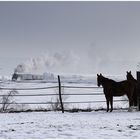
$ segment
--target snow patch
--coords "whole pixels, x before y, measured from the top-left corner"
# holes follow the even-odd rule
[[[20,138],[24,139],[28,138],[29,139],[60,138],[61,139],[66,138],[73,139],[71,138],[78,139],[117,139],[115,138],[122,139],[127,139],[125,138],[134,139],[139,139],[140,137],[139,133],[140,129],[140,113],[138,112],[133,112],[133,113],[122,111],[123,112],[119,111],[108,113],[100,111],[101,112],[79,113],[65,113],[63,114],[59,112],[32,113],[4,114],[0,114],[0,130],[1,138],[6,139],[20,139]]]

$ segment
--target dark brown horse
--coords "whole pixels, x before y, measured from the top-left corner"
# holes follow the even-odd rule
[[[133,83],[135,87],[133,97],[133,105],[136,106],[137,106],[137,90],[136,92],[137,86],[137,80],[132,76],[131,71],[129,73],[127,70],[127,74],[126,77],[128,81],[132,82],[132,85]]]
[[[129,100],[129,107],[131,107],[133,102],[133,97],[132,99],[134,90],[135,87],[134,84],[131,84],[133,83],[127,80],[121,81],[122,82],[117,82],[111,79],[107,78],[105,78],[102,74],[98,75],[97,73],[97,85],[100,86],[102,85],[103,86],[103,90],[105,95],[107,106],[107,113],[109,110],[109,104],[111,105],[111,109],[110,112],[112,112],[113,108],[113,96],[120,96],[127,95],[127,96]]]

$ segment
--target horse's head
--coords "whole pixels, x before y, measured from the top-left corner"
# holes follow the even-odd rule
[[[100,74],[97,74],[97,84],[99,88],[102,84],[102,78],[103,78],[102,74],[98,75]]]
[[[131,80],[134,79],[131,73],[131,70],[129,73],[127,70],[127,75],[126,76],[127,80]]]

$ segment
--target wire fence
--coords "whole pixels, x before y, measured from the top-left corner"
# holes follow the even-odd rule
[[[25,91],[26,89],[26,91],[31,90],[40,90],[51,89],[55,89],[59,88],[59,86],[50,86],[52,87],[48,87],[34,88],[0,88],[0,90],[14,90],[16,91],[21,90]],[[79,96],[86,96],[91,95],[96,96],[94,95],[98,96],[102,96],[104,95],[103,92],[94,92],[92,93],[81,93],[83,94],[77,93],[64,93],[64,95]],[[76,89],[102,89],[102,87],[93,87],[89,86],[88,88],[88,86],[84,87],[80,86],[61,86],[61,87],[66,88],[73,89],[71,88]],[[50,93],[52,94],[16,94],[11,96],[28,96],[26,97],[31,96],[56,96],[60,94]],[[62,102],[65,103],[93,103],[102,102],[106,102],[104,101],[86,101],[80,102],[76,101],[78,102]],[[45,103],[32,103],[35,104],[47,104],[47,102],[43,102]],[[117,102],[120,101],[127,101],[125,100],[113,100]],[[0,96],[8,96],[5,94],[0,94]],[[28,104],[33,104],[31,103],[25,103]]]
[[[71,89],[69,90],[74,89],[72,90],[79,89],[77,90],[82,89],[82,90],[85,89],[102,89],[102,87],[92,86],[61,86],[61,84],[58,84],[58,86],[39,87],[25,88],[12,88],[4,87],[0,87],[0,90],[8,91],[12,90],[19,91],[26,91],[41,90],[39,91],[43,90],[54,89],[59,89],[59,93],[55,94],[56,93],[40,94],[42,93],[36,94],[18,94],[12,95],[13,97],[17,96],[21,97],[20,96],[30,97],[29,96],[33,97],[37,97],[37,96],[41,97],[50,96],[58,96],[60,101],[62,95],[61,90],[63,89],[61,88],[66,89]],[[63,104],[80,104],[80,103],[84,104],[99,103],[106,102],[105,100],[101,100],[95,101],[97,100],[89,101],[88,100],[82,101],[71,101],[67,102],[62,99],[63,100],[59,102],[61,103],[61,107],[63,108]],[[103,91],[98,92],[96,91],[97,92],[83,93],[63,93],[63,95],[78,96],[104,96]],[[45,105],[50,104],[56,104],[56,102],[19,102],[15,103],[18,104],[47,104]],[[114,102],[118,102],[125,101],[127,100],[114,100]],[[7,96],[6,94],[0,94],[0,97]],[[8,104],[16,104],[11,102],[11,103]],[[1,101],[0,104],[3,104]]]

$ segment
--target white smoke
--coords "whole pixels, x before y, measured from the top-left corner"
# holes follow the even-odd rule
[[[125,71],[130,71],[130,70],[135,73],[137,64],[137,60],[133,58],[131,61],[131,59],[123,58],[125,57],[117,52],[118,51],[115,52],[108,48],[109,49],[104,48],[91,46],[92,47],[85,47],[85,50],[72,51],[54,52],[49,52],[42,55],[38,57],[31,58],[24,62],[18,65],[15,70],[16,73],[26,73],[37,74],[50,73],[63,74],[67,73],[74,74],[95,74],[100,73],[114,75],[119,75],[119,74],[123,75],[127,72]]]
[[[71,72],[75,72],[76,70],[79,59],[80,58],[73,53],[74,52],[69,52],[59,53],[57,52],[53,53],[49,52],[44,55],[35,58],[31,58],[25,62],[18,65],[15,70],[16,73],[42,73],[46,72],[59,73]]]

